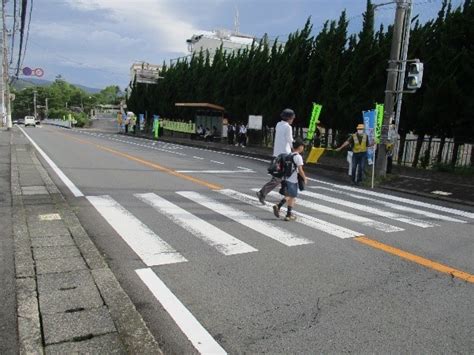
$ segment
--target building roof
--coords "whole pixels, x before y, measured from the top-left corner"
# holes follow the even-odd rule
[[[213,104],[207,103],[175,103],[175,106],[180,107],[200,108],[209,109],[225,112],[225,108],[221,106]]]

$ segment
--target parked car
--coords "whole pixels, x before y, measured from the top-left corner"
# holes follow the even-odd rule
[[[36,120],[34,116],[25,116],[24,121],[25,127],[30,126],[36,127]]]

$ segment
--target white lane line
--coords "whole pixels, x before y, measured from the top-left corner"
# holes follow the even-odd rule
[[[61,180],[68,188],[75,197],[80,197],[85,196],[74,184],[58,167],[48,156],[33,140],[21,127],[18,127],[26,137],[41,155]]]
[[[299,212],[294,212],[299,218],[295,221],[302,224],[307,226],[324,232],[342,239],[347,238],[351,238],[363,235],[364,234],[321,220],[316,218]],[[268,205],[264,206],[259,203],[257,197],[256,197],[241,193],[237,191],[229,189],[217,190],[224,195],[235,199],[251,205],[268,211],[272,211],[272,206]],[[287,209],[282,208],[282,212]]]
[[[226,174],[245,173],[255,173],[255,171],[249,170],[176,170],[177,172],[182,173],[195,173],[214,174]]]
[[[469,218],[474,219],[474,213],[432,204],[400,197],[381,193],[343,185],[335,184],[320,180],[310,178],[309,180],[314,181],[321,184],[329,185],[336,188],[354,192],[368,195],[391,200],[421,207],[437,210],[443,212],[449,213],[460,216]]]
[[[122,238],[142,260],[148,266],[170,264],[182,262],[187,262],[185,258],[159,237],[145,225],[108,195],[102,196],[86,196],[89,201]]]
[[[223,162],[212,160],[209,161],[216,164],[224,165],[226,163]]]
[[[286,230],[282,229],[239,210],[214,200],[196,192],[190,191],[179,191],[178,194],[187,198],[199,204],[239,223],[272,239],[273,239],[287,246],[294,246],[314,243],[312,241],[298,236]]]
[[[204,160],[204,158],[196,156],[193,156],[194,159],[203,160]]]
[[[389,202],[372,198],[362,196],[343,191],[338,190],[330,188],[318,186],[310,186],[310,188],[315,189],[334,192],[334,193],[343,194],[354,198],[360,200],[368,201],[383,205],[390,208],[403,211],[421,215],[430,218],[452,222],[459,223],[468,223],[465,221],[461,220],[451,217],[414,208],[399,205]]]
[[[299,194],[332,203],[355,209],[355,210],[362,211],[394,220],[417,226],[423,228],[430,228],[436,225],[431,223],[419,220],[402,215],[382,210],[378,208],[371,207],[364,204],[360,203],[351,202],[346,200],[336,198],[325,195],[307,191],[300,191]]]
[[[144,269],[139,269],[135,271],[151,292],[158,301],[168,313],[175,322],[190,341],[198,352],[202,354],[226,354],[226,352],[216,341],[172,292],[156,274],[153,270],[148,268]]]
[[[376,221],[372,219],[347,212],[308,201],[302,199],[298,199],[297,205],[301,206],[323,213],[347,220],[388,233],[395,232],[403,231],[405,229],[384,223]],[[277,192],[271,192],[270,195],[282,198]],[[259,189],[253,189],[253,191],[259,191]]]
[[[159,212],[163,214],[180,226],[216,249],[224,255],[232,255],[258,251],[258,250],[227,233],[176,205],[161,197],[153,193],[147,193],[143,194],[134,194],[137,198],[151,206]]]

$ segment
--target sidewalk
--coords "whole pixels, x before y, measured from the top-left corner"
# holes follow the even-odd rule
[[[18,335],[18,349],[20,353],[53,354],[85,353],[150,354],[160,354],[161,350],[139,314],[83,228],[76,216],[37,158],[34,149],[16,127],[9,135],[11,151],[11,173],[12,217],[14,248]],[[0,175],[9,167],[0,164]],[[5,141],[5,132],[1,132],[2,141]]]
[[[376,188],[401,192],[448,202],[459,203],[470,206],[474,206],[474,180],[472,176],[465,176],[428,170],[418,169],[394,165],[393,172],[390,180],[381,184]],[[270,159],[272,155],[272,148],[260,147],[241,147],[224,143],[212,142],[205,142],[201,140],[194,140],[169,136],[163,136],[158,140],[213,150],[223,151],[256,157]],[[326,178],[334,180],[341,183],[350,183],[350,179],[348,175],[348,165],[345,159],[331,157],[323,155],[318,164],[310,164],[305,167],[308,171]],[[450,195],[441,195],[433,193],[435,191],[441,191]],[[153,139],[149,136],[144,135],[140,137]]]

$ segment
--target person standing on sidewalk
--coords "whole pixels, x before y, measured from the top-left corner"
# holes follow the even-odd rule
[[[357,127],[357,132],[351,135],[336,151],[341,151],[345,146],[351,145],[353,150],[352,163],[352,172],[351,177],[353,184],[358,185],[362,181],[365,164],[367,157],[367,148],[374,144],[369,144],[368,136],[364,132],[364,125],[360,123]]]
[[[273,150],[273,156],[276,157],[279,155],[284,153],[287,154],[291,153],[291,150],[293,142],[292,128],[291,125],[293,123],[295,116],[295,112],[291,109],[287,108],[281,112],[280,116],[281,120],[276,126],[275,131],[275,138]],[[268,182],[257,192],[257,196],[261,204],[265,206],[265,199],[267,194],[272,191],[276,187],[281,184],[282,178],[272,177],[272,179]]]
[[[286,186],[286,192],[285,196],[279,203],[274,205],[273,208],[274,215],[278,218],[280,217],[280,210],[283,205],[287,202],[287,213],[284,219],[286,221],[294,221],[296,218],[292,211],[295,204],[298,193],[298,174],[303,180],[305,185],[307,182],[307,178],[304,172],[303,167],[303,159],[301,154],[304,150],[304,142],[298,137],[293,144],[293,148],[292,150],[291,157],[294,166],[291,175],[285,180]]]

